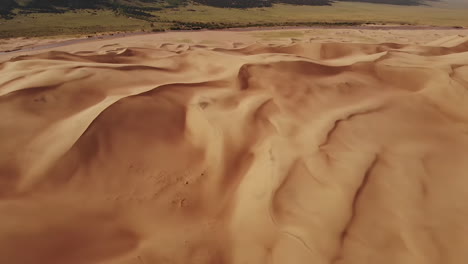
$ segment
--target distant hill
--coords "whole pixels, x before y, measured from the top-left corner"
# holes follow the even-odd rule
[[[166,4],[171,6],[175,6],[191,2],[196,2],[202,4],[221,7],[235,7],[239,8],[258,7],[265,7],[277,3],[283,3],[297,5],[331,5],[336,0],[1,0],[2,4],[0,6],[3,10],[8,9],[15,6],[20,7],[49,8],[54,7],[83,8],[109,7],[117,5],[130,6],[145,6],[145,3],[157,3]],[[438,0],[338,0],[336,1],[363,2],[388,4],[403,5],[418,5],[433,1],[440,1]],[[465,0],[444,0],[451,2],[468,2]]]
[[[170,8],[172,7],[176,7],[188,1],[185,0],[0,0],[2,2],[0,5],[0,16],[6,18],[10,18],[14,15],[11,10],[19,9],[24,13],[50,12],[54,13],[58,13],[73,9],[111,9],[117,12],[127,12],[134,17],[149,15],[143,10],[150,11],[160,10],[163,8],[157,8],[149,6],[145,6],[145,4],[152,3],[157,3],[162,6]]]
[[[0,17],[6,18],[10,18],[14,16],[13,9],[20,9],[27,13],[44,12],[63,12],[69,9],[111,9],[120,14],[129,15],[136,18],[141,18],[151,16],[148,12],[159,10],[163,8],[172,8],[191,3],[220,7],[237,8],[268,7],[278,3],[297,5],[315,5],[319,6],[328,5],[332,5],[334,1],[353,2],[362,2],[382,4],[405,5],[426,5],[438,2],[448,5],[452,4],[459,6],[465,3],[468,7],[468,0],[0,0]]]

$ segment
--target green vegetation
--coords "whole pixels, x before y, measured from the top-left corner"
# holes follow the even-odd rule
[[[254,0],[256,1],[248,0],[196,0],[196,2],[206,5],[220,7],[248,8],[257,7],[269,7],[274,4],[278,4],[280,3],[284,4],[303,5],[330,5],[335,1],[329,0]],[[438,0],[340,0],[343,1],[360,2],[379,3],[383,4],[406,5],[423,5],[430,1],[440,1]]]
[[[284,4],[275,4],[270,7],[262,7],[242,9],[236,8],[221,8],[198,4],[184,0],[159,1],[153,0],[132,1],[128,0],[103,0],[90,2],[92,7],[86,5],[82,1],[79,7],[71,8],[58,4],[54,6],[42,5],[37,2],[33,5],[33,0],[25,0],[12,3],[14,7],[7,12],[2,10],[4,16],[0,20],[0,38],[21,37],[35,37],[65,35],[86,35],[101,32],[115,32],[179,30],[218,29],[234,27],[287,26],[308,26],[357,25],[367,23],[381,23],[442,26],[459,26],[468,27],[468,9],[453,9],[425,6],[406,6],[375,4],[352,2],[337,2],[330,6],[303,6]],[[58,3],[67,0],[48,1]]]
[[[4,38],[15,37],[39,37],[44,36],[94,34],[100,32],[132,31],[144,29],[150,29],[148,22],[141,20],[128,18],[121,16],[116,16],[114,12],[102,10],[79,10],[77,11],[71,11],[59,14],[41,13],[17,15],[14,19],[6,20],[0,20],[0,37]]]

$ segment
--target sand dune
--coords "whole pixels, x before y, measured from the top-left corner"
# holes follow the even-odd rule
[[[423,45],[386,43],[376,44],[343,43],[237,44],[231,47],[211,45],[165,44],[128,47],[109,45],[97,51],[52,51],[15,57],[0,64],[0,263],[23,264],[76,264],[80,263],[121,264],[179,263],[220,264],[268,263],[323,264],[465,263],[468,259],[468,206],[468,37],[452,36]]]

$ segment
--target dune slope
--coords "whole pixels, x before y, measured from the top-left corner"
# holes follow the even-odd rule
[[[156,48],[118,48],[103,52],[51,52],[14,58],[0,65],[0,263],[23,264],[47,263],[51,264],[112,263],[123,264],[178,263],[223,264],[263,263],[368,264],[465,263],[468,259],[468,206],[468,38],[455,37],[422,45],[391,44],[299,43],[288,45],[255,44],[233,48],[219,48],[181,44],[162,44]]]

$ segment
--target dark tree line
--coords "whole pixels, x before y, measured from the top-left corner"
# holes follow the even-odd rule
[[[270,6],[272,5],[271,0],[196,0],[198,3],[212,6],[221,7],[243,8],[258,7],[265,7]]]
[[[73,8],[93,8],[104,5],[108,5],[115,1],[99,0],[31,0],[25,7],[42,8],[62,7]]]
[[[8,18],[12,15],[11,12],[17,5],[17,3],[13,0],[0,0],[0,18]]]
[[[281,3],[301,5],[328,5],[332,2],[329,0],[196,0],[194,1],[202,4],[219,7],[240,8],[264,7],[272,6],[275,3]]]
[[[332,1],[328,0],[280,0],[276,1],[276,2],[288,4],[299,5],[331,5]]]

